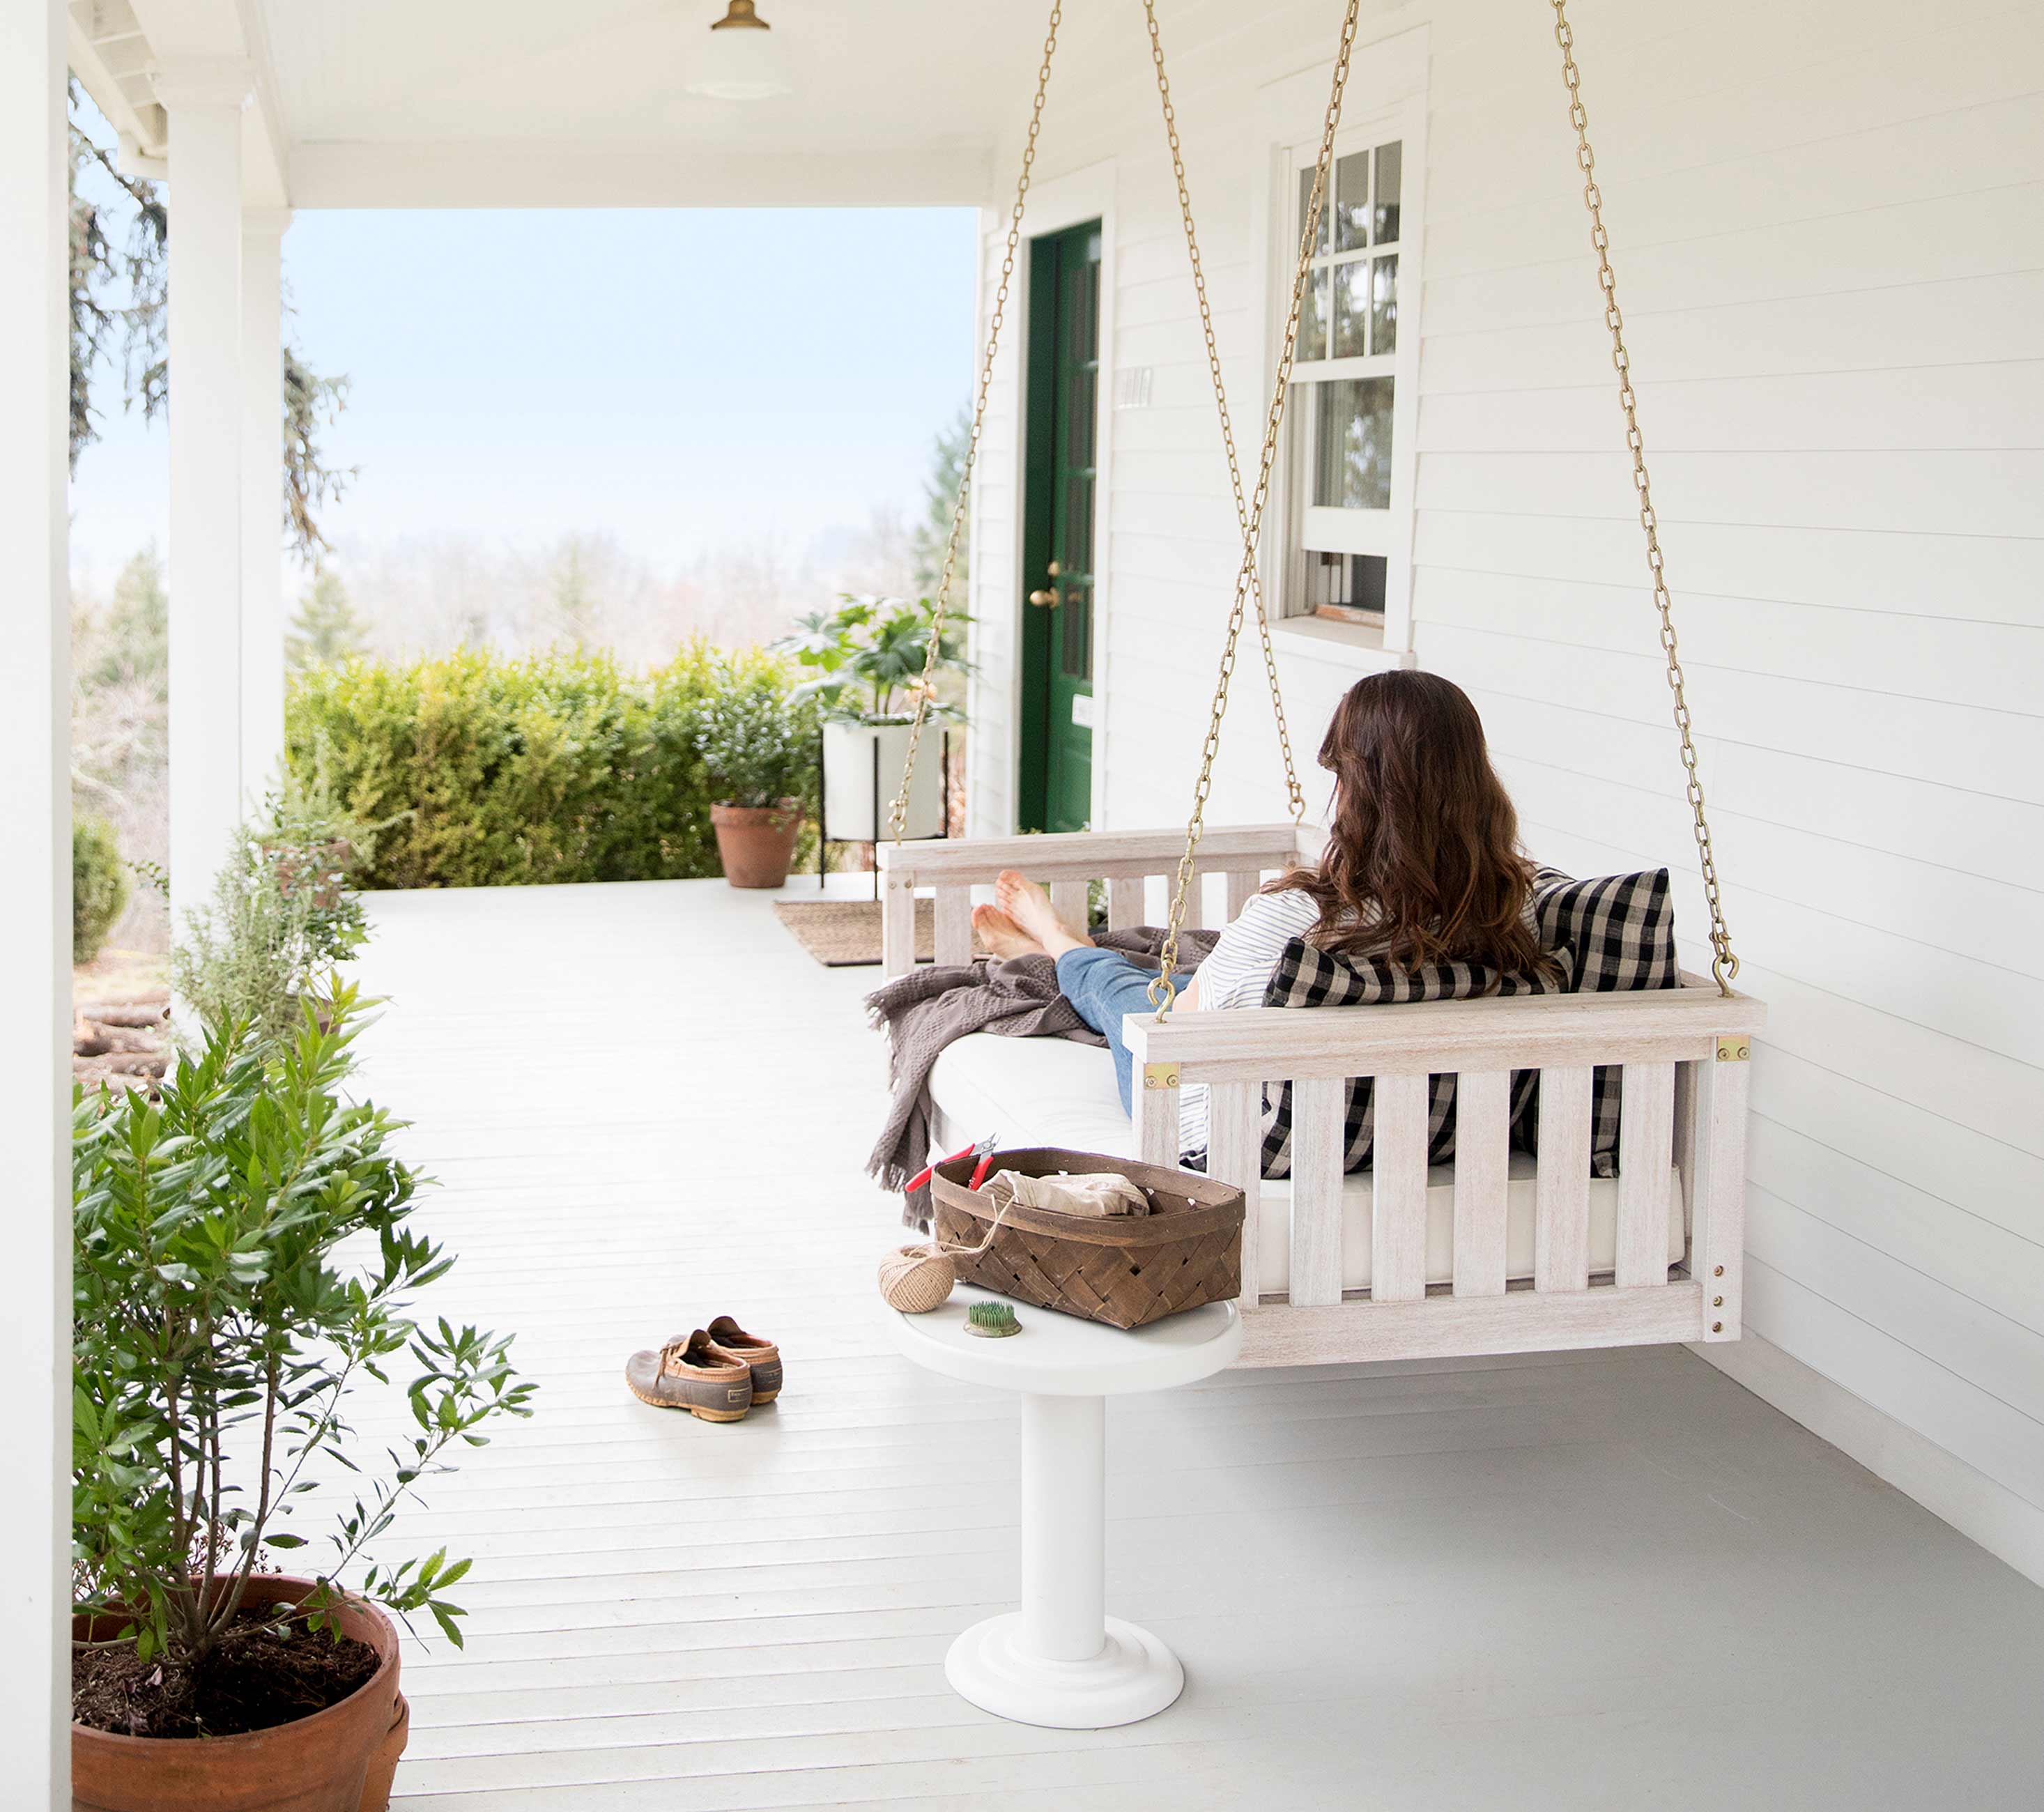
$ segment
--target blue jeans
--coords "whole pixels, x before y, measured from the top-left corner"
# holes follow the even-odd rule
[[[1066,951],[1056,958],[1056,973],[1060,991],[1089,1027],[1105,1038],[1113,1058],[1124,1111],[1132,1113],[1132,1058],[1123,1039],[1123,1019],[1128,1014],[1152,1011],[1148,991],[1158,973],[1139,966],[1120,952],[1084,946]],[[1189,973],[1180,969],[1174,975],[1178,988],[1185,986]]]

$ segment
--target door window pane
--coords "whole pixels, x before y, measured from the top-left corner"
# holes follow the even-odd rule
[[[1365,356],[1369,351],[1367,330],[1372,310],[1370,267],[1371,259],[1359,259],[1333,266],[1334,305],[1332,355],[1336,358]],[[1376,350],[1383,351],[1388,348],[1381,344]]]
[[[1311,203],[1316,170],[1312,166],[1299,171],[1298,205],[1299,231],[1303,236]],[[1332,205],[1332,198],[1324,199],[1314,248],[1315,255],[1324,255],[1328,249],[1330,239],[1330,214]]]
[[[1091,679],[1090,589],[1088,582],[1067,580],[1062,585],[1062,601],[1058,609],[1061,639],[1061,669],[1065,677],[1079,681]]]
[[[1335,169],[1333,202],[1335,234],[1334,249],[1339,251],[1358,249],[1369,245],[1369,179],[1370,153],[1360,152],[1339,158]]]
[[[1397,255],[1393,254],[1377,257],[1371,261],[1372,278],[1370,303],[1372,351],[1381,355],[1395,351],[1397,309]],[[1360,269],[1361,260],[1352,268]]]
[[[1376,178],[1374,239],[1377,244],[1396,242],[1399,236],[1400,204],[1402,157],[1402,143],[1395,141],[1375,148]]]
[[[1313,501],[1319,507],[1381,509],[1389,508],[1392,415],[1394,381],[1389,378],[1336,381],[1315,385],[1316,420]]]

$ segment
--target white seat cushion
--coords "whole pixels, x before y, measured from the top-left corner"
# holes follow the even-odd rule
[[[1001,1147],[1048,1146],[1134,1157],[1135,1131],[1120,1105],[1110,1054],[1103,1048],[1051,1038],[1009,1038],[982,1033],[958,1039],[946,1049],[932,1069],[929,1090],[938,1113],[937,1142],[947,1151],[993,1134]],[[1374,1176],[1365,1170],[1347,1176],[1343,1192],[1343,1288],[1366,1290],[1370,1282]],[[1536,1167],[1531,1154],[1516,1151],[1511,1155],[1508,1194],[1507,1272],[1513,1280],[1532,1276]],[[1290,1180],[1263,1182],[1261,1293],[1282,1294],[1289,1289]],[[1427,1277],[1429,1284],[1448,1284],[1453,1274],[1453,1167],[1447,1164],[1429,1171]],[[1617,1180],[1594,1177],[1590,1183],[1590,1262],[1593,1273],[1610,1273],[1615,1263]],[[1685,1252],[1686,1212],[1678,1171],[1672,1177],[1667,1251],[1670,1264],[1680,1263]]]

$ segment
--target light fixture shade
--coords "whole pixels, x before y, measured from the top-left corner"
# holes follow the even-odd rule
[[[728,101],[757,100],[791,91],[780,48],[768,24],[756,15],[754,0],[730,0],[725,16],[712,25],[694,75],[687,85],[690,92]]]

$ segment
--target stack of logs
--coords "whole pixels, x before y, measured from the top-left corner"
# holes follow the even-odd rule
[[[90,1092],[103,1083],[117,1089],[140,1088],[153,1092],[165,1071],[169,1056],[168,990],[161,987],[132,991],[125,998],[81,1003],[75,1010],[73,1046],[73,1073]]]

